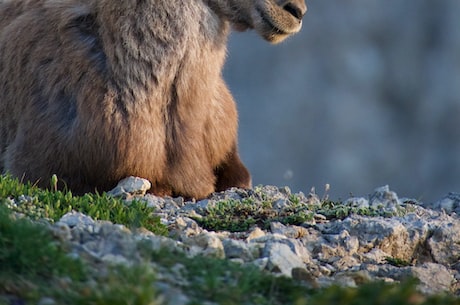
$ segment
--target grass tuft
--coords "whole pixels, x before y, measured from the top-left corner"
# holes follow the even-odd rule
[[[0,255],[1,275],[4,277],[14,277],[19,274],[25,274],[34,279],[50,277],[68,274],[75,278],[81,278],[83,274],[83,269],[81,264],[67,256],[63,255],[59,255],[62,251],[61,246],[51,238],[44,225],[35,224],[25,218],[15,220],[12,214],[4,207],[0,205]]]
[[[266,201],[260,202],[251,197],[240,200],[231,199],[219,201],[207,208],[206,213],[203,217],[194,219],[202,226],[207,229],[216,231],[223,230],[234,232],[248,231],[252,226],[256,225],[264,229],[269,228],[270,223],[276,221],[285,224],[290,224],[297,225],[313,219],[314,212],[310,211],[308,206],[304,204],[290,205],[280,211],[274,210],[272,201]]]
[[[44,218],[50,221],[57,221],[65,214],[73,210],[81,212],[97,220],[107,220],[119,224],[123,224],[130,228],[144,227],[149,230],[158,235],[167,235],[168,231],[165,225],[161,224],[159,216],[153,215],[154,208],[148,207],[146,201],[134,200],[128,205],[123,200],[109,196],[105,194],[96,194],[88,193],[82,196],[73,196],[70,191],[48,190],[41,189],[29,183],[21,183],[19,180],[8,175],[2,175],[0,178],[0,203],[5,205],[14,211],[24,214],[32,219],[39,219]],[[57,178],[51,180],[52,185],[57,183]]]
[[[37,304],[44,298],[50,298],[57,304],[78,304],[101,305],[109,304],[118,305],[128,304],[139,305],[159,305],[157,292],[153,285],[155,276],[151,268],[141,265],[131,267],[119,266],[108,266],[104,272],[92,268],[91,264],[86,265],[78,258],[71,258],[60,243],[54,240],[51,234],[45,225],[34,223],[26,218],[17,219],[7,208],[0,205],[0,304]]]
[[[249,304],[260,305],[295,304],[309,295],[311,291],[304,285],[289,278],[283,277],[277,277],[264,271],[259,270],[256,266],[250,265],[242,265],[227,260],[198,256],[190,258],[179,252],[172,252],[167,250],[153,251],[146,250],[144,254],[147,260],[154,261],[167,269],[171,269],[178,264],[182,265],[181,277],[187,282],[181,288],[190,298],[192,304],[202,304],[205,302],[209,302],[217,304]]]
[[[206,229],[217,231],[223,230],[233,232],[248,231],[251,227],[256,225],[263,229],[268,229],[271,222],[279,222],[286,225],[301,225],[310,222],[314,219],[315,214],[320,214],[324,216],[329,220],[339,219],[343,219],[353,214],[372,217],[382,216],[387,217],[402,216],[409,212],[411,208],[402,206],[396,207],[395,211],[387,211],[379,207],[375,208],[371,207],[356,207],[333,201],[324,196],[323,199],[310,200],[296,194],[290,194],[286,200],[282,199],[281,207],[274,207],[280,199],[274,200],[270,198],[259,189],[255,188],[255,193],[241,200],[231,199],[220,200],[207,206],[204,216],[195,219],[198,223]]]

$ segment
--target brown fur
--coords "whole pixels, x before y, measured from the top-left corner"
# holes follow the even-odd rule
[[[146,178],[152,182],[152,191],[159,195],[180,195],[188,197],[203,198],[212,192],[234,186],[250,187],[250,176],[237,154],[237,113],[234,101],[221,76],[230,24],[240,30],[253,28],[268,41],[277,42],[298,31],[306,8],[302,0],[0,0],[0,170],[46,186],[52,174],[57,174],[73,192],[102,191],[110,189],[121,179],[130,175]]]

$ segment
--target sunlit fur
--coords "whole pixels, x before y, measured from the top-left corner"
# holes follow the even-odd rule
[[[251,187],[250,175],[240,160],[237,149],[237,113],[234,101],[221,75],[226,52],[226,43],[230,24],[239,29],[254,29],[268,41],[277,42],[298,31],[301,25],[300,19],[282,7],[289,1],[258,0],[0,0],[0,170],[45,186],[49,186],[49,178],[55,173],[73,192],[105,191],[115,186],[118,181],[127,176],[139,176],[152,181],[152,192],[158,195],[181,195],[187,197],[202,198],[214,191],[233,187]],[[304,13],[306,8],[302,0],[291,0],[291,4]]]

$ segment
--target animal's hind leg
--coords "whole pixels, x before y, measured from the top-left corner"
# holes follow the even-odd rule
[[[216,180],[215,191],[223,191],[231,187],[250,188],[252,187],[251,182],[251,177],[249,172],[242,162],[235,147],[227,156],[227,158],[215,169]]]

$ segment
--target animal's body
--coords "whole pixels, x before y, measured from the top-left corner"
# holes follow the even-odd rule
[[[0,0],[0,170],[45,186],[49,185],[49,178],[55,173],[73,192],[106,191],[127,176],[138,176],[151,180],[153,193],[160,195],[180,195],[188,197],[203,198],[212,192],[234,186],[249,187],[251,183],[250,175],[240,160],[237,149],[237,113],[235,103],[221,76],[230,24],[239,29],[254,28],[267,40],[277,42],[298,31],[306,8],[303,0]]]

